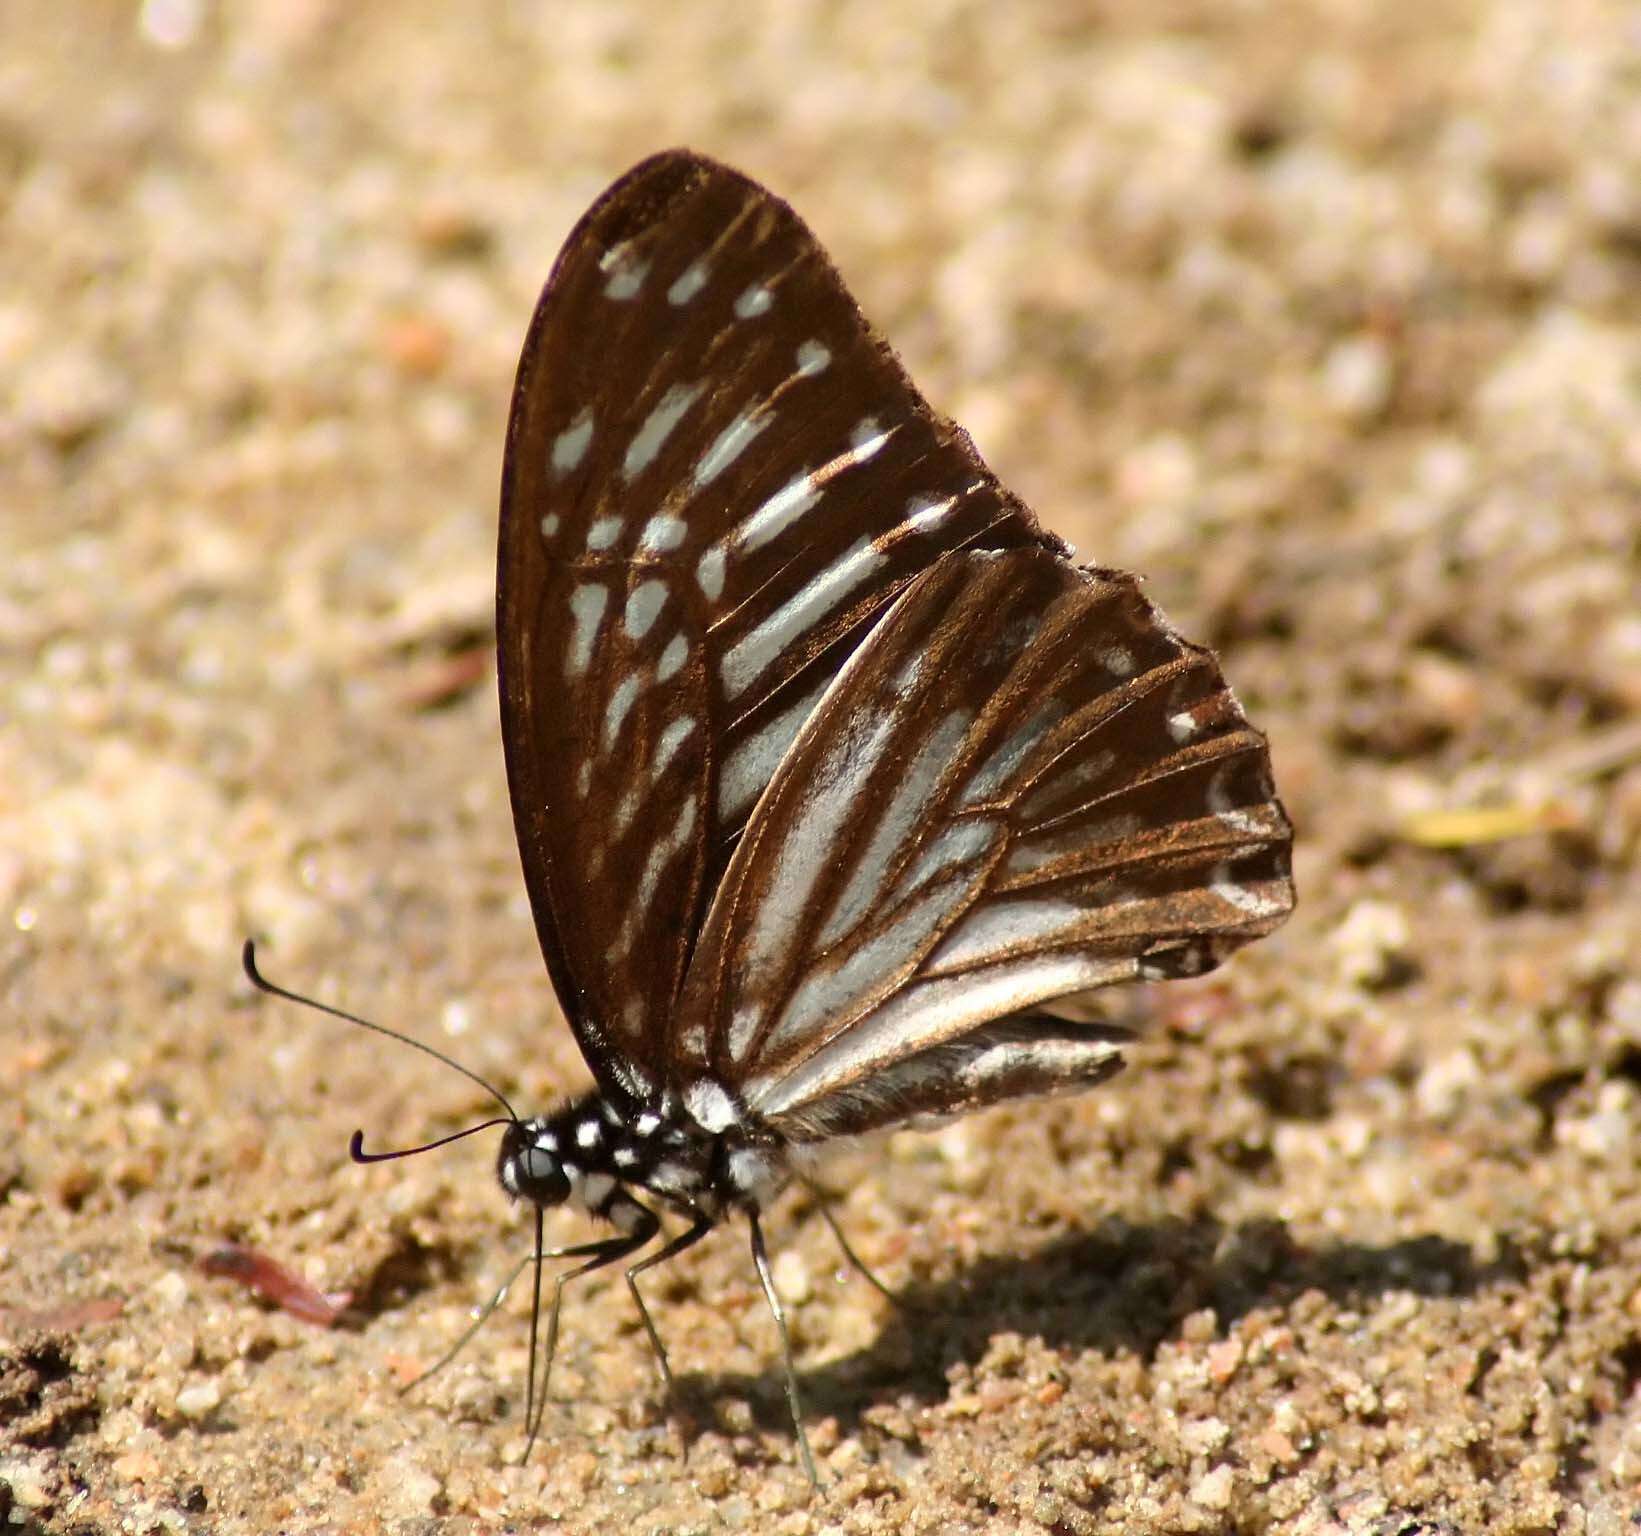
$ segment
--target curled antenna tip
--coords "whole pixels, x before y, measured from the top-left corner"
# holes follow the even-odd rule
[[[356,1129],[351,1135],[348,1146],[350,1159],[357,1163],[364,1163],[371,1160],[363,1150],[363,1142],[364,1134],[362,1129]]]
[[[248,979],[258,986],[263,986],[263,981],[256,967],[254,940],[248,937],[243,941],[242,952],[242,968]]]

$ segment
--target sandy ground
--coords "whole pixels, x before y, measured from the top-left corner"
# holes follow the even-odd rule
[[[1618,0],[1335,0],[713,5],[10,0],[0,62],[0,1510],[22,1531],[1239,1532],[1626,1532],[1641,1522],[1641,598],[1641,15]],[[483,1097],[416,1054],[253,996],[236,972],[240,936],[259,934],[270,973],[435,1040],[534,1105],[586,1081],[542,974],[515,864],[488,655],[494,506],[506,395],[532,298],[575,214],[632,160],[682,141],[732,160],[796,201],[935,402],[971,427],[997,469],[1086,554],[1141,570],[1181,626],[1214,642],[1273,750],[1298,833],[1299,913],[1217,977],[1130,1001],[1153,1022],[1131,1072],[1089,1098],[894,1138],[833,1171],[853,1242],[914,1307],[899,1315],[847,1269],[809,1203],[788,1198],[772,1219],[827,1490],[809,1500],[783,1413],[774,1342],[739,1231],[720,1232],[650,1286],[684,1391],[670,1416],[618,1280],[573,1292],[543,1447],[518,1467],[526,1312],[518,1297],[440,1379],[400,1396],[525,1249],[478,1141],[403,1165],[351,1167],[347,1134],[404,1145],[476,1119]],[[233,1238],[356,1300],[343,1327],[312,1327],[197,1265]]]

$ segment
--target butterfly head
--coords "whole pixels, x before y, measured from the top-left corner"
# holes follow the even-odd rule
[[[546,1118],[537,1117],[525,1120],[514,1120],[504,1131],[498,1155],[497,1176],[505,1191],[514,1198],[526,1200],[538,1207],[556,1206],[566,1201],[571,1193],[571,1179],[560,1154],[558,1132]]]

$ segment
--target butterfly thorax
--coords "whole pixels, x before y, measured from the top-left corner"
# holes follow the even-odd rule
[[[596,1091],[550,1114],[514,1122],[504,1133],[496,1168],[505,1193],[543,1207],[570,1203],[596,1219],[611,1221],[623,1233],[654,1226],[655,1216],[634,1196],[646,1194],[691,1217],[716,1220],[732,1210],[757,1211],[773,1198],[789,1176],[782,1140],[738,1110],[728,1093],[715,1084],[695,1085],[686,1100],[667,1090],[637,1112],[627,1111]]]

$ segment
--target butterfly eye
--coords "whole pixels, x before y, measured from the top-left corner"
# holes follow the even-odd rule
[[[519,1194],[540,1207],[561,1204],[569,1195],[571,1185],[557,1154],[539,1146],[528,1146],[521,1151],[516,1160]]]

